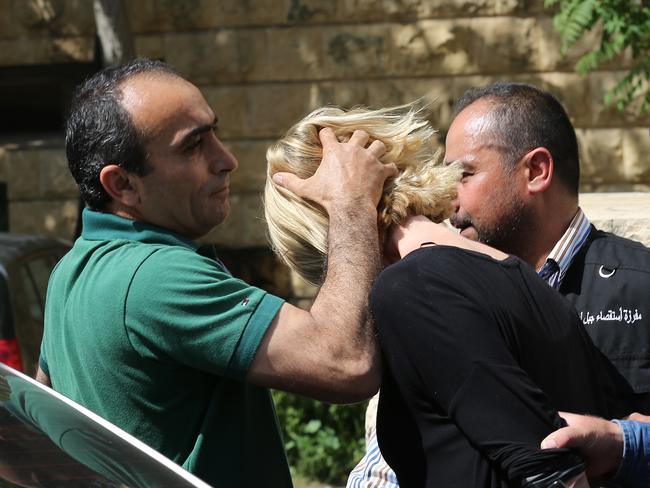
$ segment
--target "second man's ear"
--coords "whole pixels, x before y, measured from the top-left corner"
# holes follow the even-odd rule
[[[110,164],[101,169],[100,176],[100,183],[111,198],[113,200],[127,206],[132,207],[136,206],[140,201],[139,187],[136,175],[127,172],[119,166],[114,164]]]
[[[552,181],[554,169],[554,162],[551,154],[545,147],[538,147],[528,152],[524,157],[524,161],[527,177],[527,184],[529,192],[536,193],[546,191],[550,186]]]

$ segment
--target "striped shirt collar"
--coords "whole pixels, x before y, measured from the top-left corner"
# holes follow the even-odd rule
[[[553,287],[558,289],[573,259],[585,242],[590,231],[591,223],[579,207],[577,212],[563,235],[553,248],[547,257],[546,261],[538,273],[543,278]]]

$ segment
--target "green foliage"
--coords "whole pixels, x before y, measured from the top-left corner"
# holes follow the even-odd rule
[[[646,0],[544,0],[547,7],[557,6],[558,10],[554,17],[554,26],[561,36],[562,42],[562,53],[564,54],[589,31],[596,28],[601,28],[600,44],[580,58],[576,66],[577,71],[582,74],[588,73],[617,56],[627,49],[632,53],[633,65],[628,72],[604,97],[607,104],[615,103],[618,109],[622,110],[635,100],[640,102],[640,112],[646,112],[650,106],[650,3]]]
[[[289,463],[294,474],[326,483],[344,485],[350,471],[362,456],[365,448],[364,433],[365,403],[347,406],[331,405],[284,392],[274,391],[273,396],[279,421],[282,431]]]

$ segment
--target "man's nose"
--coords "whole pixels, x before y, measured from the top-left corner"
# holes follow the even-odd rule
[[[238,166],[238,162],[234,155],[230,152],[216,135],[212,135],[213,150],[211,162],[211,166],[215,172],[228,171],[226,172],[234,171]]]

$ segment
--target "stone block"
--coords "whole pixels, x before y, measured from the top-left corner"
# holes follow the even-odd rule
[[[338,0],[293,0],[288,2],[285,21],[295,24],[316,23],[327,23],[336,22],[342,20],[350,20],[343,17],[339,14],[340,5]]]
[[[534,66],[535,56],[534,36],[532,34],[535,24],[535,19],[510,17],[488,17],[476,19],[424,20],[407,25],[392,26],[389,33],[392,46],[389,73],[398,76],[427,76],[505,73],[530,70]]]
[[[536,26],[536,18],[504,17],[495,17],[482,19],[471,19],[466,26],[457,27],[456,39],[466,37],[470,47],[472,64],[476,65],[478,70],[473,73],[485,74],[496,73],[514,73],[522,71],[536,70],[536,37],[534,33]]]
[[[60,149],[28,149],[11,151],[7,160],[7,174],[8,196],[10,200],[18,200],[74,198],[78,196],[78,189],[68,169],[67,161],[64,151],[61,147]]]
[[[323,45],[328,42],[327,36],[332,34],[333,28],[311,27],[293,27],[286,29],[272,28],[261,31],[255,31],[253,42],[255,42],[254,50],[255,60],[250,79],[255,81],[302,80],[310,80],[337,76],[328,63],[327,53],[323,52]]]
[[[33,156],[33,151],[13,151],[8,155],[7,162],[7,176],[8,196],[9,200],[19,200],[36,199],[41,196],[40,179],[39,175],[40,163],[39,159]],[[25,153],[32,153],[31,156]]]
[[[208,103],[212,108],[219,119],[219,137],[224,139],[235,138],[246,138],[251,136],[247,123],[248,99],[248,93],[251,88],[246,85],[240,85],[238,86],[216,87],[212,86],[206,87],[202,87],[202,91]]]
[[[650,218],[647,211],[650,206],[650,194],[630,192],[626,193],[580,193],[580,204],[589,219],[600,229],[644,243],[646,246],[650,246]]]
[[[255,138],[276,139],[285,133],[288,128],[309,112],[313,108],[320,105],[318,97],[318,90],[312,84],[306,83],[302,84],[274,84],[242,85],[234,87],[208,87],[203,90],[207,101],[212,106],[220,120],[220,130],[219,135],[225,140],[233,138],[241,138],[246,139]]]
[[[542,0],[534,0],[530,2],[519,2],[515,0],[480,0],[476,1],[464,0],[431,0],[427,1],[417,0],[339,0],[338,20],[347,21],[390,21],[405,22],[433,18],[467,17],[537,13],[543,5]]]
[[[257,31],[243,30],[219,30],[182,34],[170,34],[165,36],[165,60],[180,72],[185,77],[198,84],[223,84],[239,82],[246,80],[255,63],[255,41],[261,41],[260,35]]]
[[[581,182],[585,184],[598,184],[624,181],[622,138],[622,131],[618,129],[577,129],[576,134],[578,139],[581,158]]]
[[[286,131],[314,108],[319,105],[319,101],[312,90],[310,84],[274,84],[268,85],[250,86],[247,93],[248,101],[246,112],[247,121],[246,125],[250,136],[275,139],[281,137]]]
[[[142,57],[153,59],[165,59],[165,40],[164,35],[149,34],[145,35],[138,35],[134,36],[134,44],[136,55]]]
[[[21,39],[0,41],[0,66],[12,66],[77,62],[89,62],[93,60],[94,46],[94,38],[86,37],[77,37],[73,38],[49,38]]]
[[[66,38],[54,39],[52,45],[52,54],[55,59],[70,62],[91,62],[94,57],[94,38],[82,37],[77,37],[75,38]]]
[[[286,23],[290,15],[291,8],[290,4],[296,3],[289,0],[221,0],[217,3],[213,0],[186,0],[182,2],[175,0],[139,0],[125,3],[131,28],[135,33],[154,33],[187,31],[225,27],[278,24]]]
[[[516,0],[494,0],[494,11],[495,15],[521,15],[519,16],[542,14],[550,12],[544,7],[544,0],[528,0],[524,2]]]
[[[49,150],[41,152],[40,159],[40,177],[41,193],[44,198],[50,198],[54,199],[61,198],[74,198],[79,196],[79,191],[77,185],[69,171],[67,158],[62,150]]]
[[[275,140],[266,140],[262,141],[254,140],[244,140],[240,141],[227,142],[227,146],[237,158],[239,162],[238,168],[231,176],[231,191],[234,193],[255,192],[259,194],[263,192],[266,180],[266,150]]]
[[[13,0],[12,18],[15,29],[21,37],[34,38],[44,36],[52,37],[73,36],[94,36],[95,30],[93,3],[86,0]]]
[[[220,137],[226,140],[233,138],[277,138],[284,134],[288,128],[314,108],[321,105],[317,87],[310,83],[283,84],[275,83],[273,84],[257,84],[223,87],[207,87],[203,91],[209,104],[213,107],[220,120]]]
[[[230,214],[225,221],[210,232],[203,240],[212,243],[232,248],[253,247],[263,247],[268,245],[266,234],[266,226],[263,219],[262,200],[260,193],[242,193],[240,194],[232,194],[230,199],[231,209]]]
[[[6,183],[7,179],[8,153],[9,152],[0,145],[0,182]]]
[[[15,20],[15,16],[13,10],[14,4],[14,0],[0,0],[0,39],[10,39],[19,35],[20,30]]]
[[[385,24],[349,27],[340,27],[323,29],[323,47],[324,51],[322,61],[323,68],[329,78],[357,79],[367,77],[385,76],[390,67],[390,27]]]
[[[16,233],[41,234],[66,239],[72,239],[75,229],[78,211],[78,199],[67,199],[65,200],[10,201],[9,206],[9,231]]]
[[[650,154],[650,130],[645,126],[644,128],[633,128],[623,129],[623,170],[625,180],[631,183],[644,183],[650,185],[650,160],[647,155]],[[649,205],[646,209],[650,209]]]
[[[339,20],[344,19],[349,22],[370,21],[409,21],[424,15],[427,10],[424,2],[417,0],[339,0],[338,12],[339,14]]]
[[[416,22],[410,25],[394,26],[390,31],[390,38],[392,46],[389,72],[397,75],[418,76],[440,74],[461,74],[474,72],[476,68],[471,58],[471,41],[467,22],[463,20],[431,20]]]
[[[136,33],[156,33],[176,31],[184,31],[209,28],[213,26],[210,21],[216,14],[220,3],[203,0],[192,0],[180,2],[172,0],[139,0],[135,2],[124,2],[124,4],[132,31]]]

